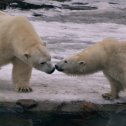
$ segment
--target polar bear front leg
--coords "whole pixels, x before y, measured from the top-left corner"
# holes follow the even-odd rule
[[[119,98],[118,92],[119,94],[119,92],[115,86],[111,85],[111,91],[108,93],[106,93],[102,94],[102,97],[106,100],[113,100]]]
[[[123,87],[121,83],[114,79],[110,76],[104,73],[108,80],[109,80],[111,88],[111,91],[108,93],[102,94],[102,97],[106,100],[111,100],[119,98],[119,93],[122,89],[123,91]]]
[[[13,83],[15,84],[16,88],[17,91],[20,92],[31,92],[32,90],[32,89],[29,85],[29,83],[32,71],[32,67],[31,67],[20,60],[16,58],[13,60],[13,68],[12,75]]]

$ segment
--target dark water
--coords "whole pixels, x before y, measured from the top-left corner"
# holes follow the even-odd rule
[[[0,126],[125,126],[126,124],[126,110],[124,110],[117,112],[108,111],[104,112],[100,111],[98,112],[94,111],[90,112],[81,112],[77,113],[63,112],[32,112],[28,110],[24,109],[19,106],[12,107],[8,107],[0,106]]]

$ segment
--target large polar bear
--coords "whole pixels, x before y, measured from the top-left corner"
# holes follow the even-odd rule
[[[99,71],[103,71],[104,74],[108,79],[110,83],[111,87],[111,91],[110,93],[106,93],[102,95],[104,99],[111,100],[119,97],[118,93],[126,87],[126,42],[123,42],[112,39],[106,39],[92,46],[91,46],[79,53],[64,59],[56,64],[55,66],[57,70],[63,72],[67,74],[77,75],[81,75],[90,74]]]
[[[43,71],[50,74],[54,71],[55,68],[54,67],[51,63],[51,57],[47,49],[45,44],[40,38],[37,34],[33,27],[26,17],[20,16],[10,16],[2,12],[0,12],[0,66],[7,65],[5,64],[12,63],[13,65],[12,78],[16,88],[18,92],[28,92],[32,91],[31,87],[29,85],[29,81],[31,76],[32,68],[33,67],[41,71]]]

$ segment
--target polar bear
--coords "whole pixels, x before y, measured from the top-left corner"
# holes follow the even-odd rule
[[[7,14],[1,11],[0,10],[0,15],[7,15]]]
[[[74,55],[66,58],[63,60],[57,63],[55,66],[57,70],[63,72],[67,74],[76,75],[81,75],[90,74],[99,71],[103,71],[104,75],[106,76],[110,83],[111,89],[111,91],[102,95],[104,99],[110,100],[115,99],[119,97],[119,92],[125,88],[126,86],[126,42],[120,41],[118,41],[114,39],[108,38],[109,39],[105,39],[93,45]]]
[[[51,62],[51,57],[44,42],[42,41],[36,32],[31,24],[26,17],[22,16],[10,16],[1,12],[0,15],[0,66],[7,65],[5,64],[12,63],[13,65],[12,76],[13,82],[15,85],[17,91],[22,92],[28,92],[32,91],[32,89],[29,84],[29,83],[31,76],[33,66],[35,69],[45,72],[49,74],[53,73],[53,72],[55,69]]]

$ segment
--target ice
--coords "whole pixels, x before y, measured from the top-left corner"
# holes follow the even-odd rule
[[[62,5],[65,5],[74,6],[74,3],[81,3],[80,5],[78,4],[78,6],[83,6],[81,5],[86,3],[87,6],[97,7],[99,11],[99,12],[104,10],[105,12],[105,10],[108,11],[119,9],[125,9],[126,5],[125,1],[123,0],[113,0],[115,1],[111,0],[101,0],[103,1],[99,0],[95,1],[97,0],[74,0],[66,1],[68,0],[61,2],[63,1],[59,1],[53,0],[55,1],[49,0],[23,0],[26,2],[33,4],[40,5],[45,4],[57,6],[58,8],[62,8]]]
[[[98,7],[97,12],[92,10],[84,11],[73,11],[66,9],[63,10],[58,8],[58,9],[47,10],[43,9],[35,10],[23,11],[16,9],[8,9],[5,11],[12,15],[23,15],[27,16],[35,28],[35,29],[42,39],[47,42],[47,46],[52,56],[53,64],[65,57],[72,54],[77,52],[107,37],[115,38],[121,40],[126,40],[126,25],[120,21],[120,23],[111,22],[110,18],[108,22],[100,22],[98,17],[96,24],[91,22],[89,23],[82,22],[80,23],[72,22],[54,21],[50,21],[44,20],[44,17],[51,18],[49,17],[54,17],[58,15],[69,15],[74,12],[87,14],[89,12],[95,14],[97,14],[103,10],[102,12],[109,11],[114,11],[117,6],[117,12],[119,8],[120,9],[124,9],[125,3],[124,1],[120,2],[116,1],[115,2],[119,3],[111,5],[108,3],[113,1],[100,1],[92,0],[93,1],[85,0],[86,1],[80,0],[72,0],[74,1],[58,2],[54,2],[52,3],[61,7],[62,4],[67,4],[73,6],[72,3],[77,2],[88,2],[88,5]],[[12,84],[11,77],[12,65],[8,65],[1,68],[0,77],[0,99],[6,101],[14,101],[21,98],[30,99],[34,99],[40,101],[62,101],[60,102],[69,101],[90,101],[96,103],[108,104],[109,103],[126,102],[126,92],[122,92],[120,100],[108,101],[105,100],[101,97],[102,93],[110,92],[110,86],[107,79],[104,76],[102,72],[97,73],[90,75],[81,77],[77,77],[68,76],[60,72],[56,71],[51,75],[46,74],[43,72],[38,71],[34,69],[31,80],[31,84],[34,90],[32,93],[20,94],[15,92]],[[43,17],[37,18],[33,17],[33,12],[41,13]],[[33,3],[41,4],[42,0],[33,1],[29,0],[32,4]],[[52,1],[50,1],[43,0],[43,2],[48,3]],[[10,95],[4,95],[8,93]],[[123,7],[120,5],[124,5]],[[120,19],[121,20],[124,18]]]
[[[95,2],[93,3],[88,4],[91,6],[96,6],[98,9],[98,11],[112,11],[116,9],[114,9],[115,5],[111,4],[110,4],[107,2]]]
[[[20,15],[25,16],[29,18],[29,17],[33,17],[32,14],[33,12],[32,11],[28,11],[22,10],[22,11],[18,9],[12,9],[8,8],[3,12],[10,14],[8,15],[12,15],[13,17],[13,15],[18,16]]]
[[[82,101],[86,101],[93,102],[99,104],[106,104],[123,102],[126,100],[125,97],[126,93],[124,93],[122,94],[120,99],[119,100],[109,101],[104,100],[101,96],[101,94],[106,92],[110,90],[110,87],[107,80],[106,80],[101,72],[94,75],[91,75],[83,77],[73,77],[65,75],[56,71],[55,72],[54,74],[50,75],[44,73],[36,70],[34,68],[32,76],[31,83],[33,90],[33,92],[31,93],[18,93],[14,91],[14,85],[12,85],[11,76],[12,65],[7,65],[1,69],[0,78],[3,78],[1,79],[0,80],[1,84],[0,85],[0,95],[1,101],[7,101],[12,102],[19,99],[33,99],[39,101],[46,101],[59,102]],[[9,92],[9,96],[4,94],[8,94]],[[92,81],[93,79],[93,83]]]
[[[58,37],[62,38],[68,36],[73,39],[76,40],[85,41],[89,41],[96,42],[107,37],[110,37],[120,39],[126,39],[125,32],[126,34],[126,25],[111,23],[101,23],[89,24],[81,23],[83,24],[73,23],[68,23],[52,22],[38,21],[34,21],[36,22],[32,22],[32,23],[35,27],[39,35],[44,37],[53,38],[58,38]]]
[[[56,1],[48,0],[24,0],[24,2],[25,2],[37,5],[43,5],[43,4],[47,5],[45,4],[49,5],[53,5],[58,7],[62,7],[61,6],[60,2]]]
[[[23,1],[28,3],[40,5],[43,3],[46,3],[48,1],[46,0],[25,0]]]

